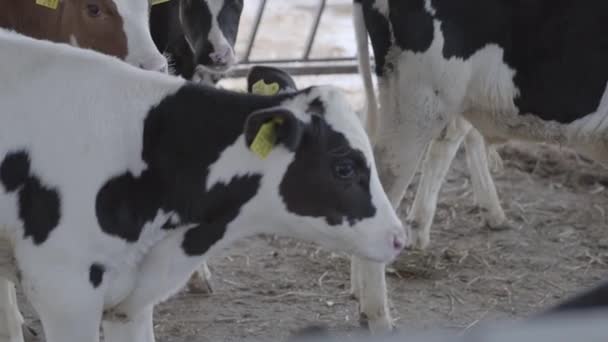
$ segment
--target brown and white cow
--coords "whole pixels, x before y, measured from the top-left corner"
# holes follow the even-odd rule
[[[131,64],[147,70],[167,72],[167,61],[156,48],[152,40],[148,24],[150,5],[148,0],[0,0],[0,27],[12,30],[35,38],[67,43],[79,47],[91,49],[120,58]]]

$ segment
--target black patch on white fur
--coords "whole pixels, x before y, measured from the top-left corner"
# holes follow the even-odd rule
[[[345,221],[352,225],[357,221],[375,215],[376,209],[371,202],[370,183],[370,170],[361,151],[352,148],[345,137],[340,133],[334,130],[318,116],[313,116],[310,124],[303,133],[301,145],[296,152],[295,160],[289,166],[285,176],[280,186],[280,193],[283,198],[288,210],[298,215],[304,216],[324,218],[329,225],[340,225]],[[354,160],[357,173],[356,177],[351,180],[345,181],[334,177],[332,168],[335,163],[346,158]]]
[[[91,265],[89,272],[89,280],[93,286],[94,288],[98,288],[101,284],[103,281],[103,276],[105,272],[105,268],[102,264],[95,263]]]
[[[16,152],[14,153],[10,153],[6,155],[0,167],[0,179],[7,192],[13,192],[25,183],[29,176],[30,168],[30,162],[27,153],[23,152]]]
[[[215,200],[209,206],[204,222],[196,227],[189,229],[185,236],[182,247],[187,255],[204,255],[210,247],[223,237],[227,225],[240,213],[240,208],[254,196],[256,195],[261,179],[260,175],[255,176],[239,177],[231,179],[230,184],[217,184],[207,192],[206,196]]]
[[[364,16],[364,20],[370,39],[374,53],[375,63],[375,71],[378,76],[384,75],[386,64],[386,58],[389,50],[392,45],[390,26],[388,19],[376,10],[373,5],[374,1],[372,0],[355,0],[355,2],[361,3]]]
[[[320,98],[315,98],[314,100],[309,103],[308,107],[306,112],[311,115],[324,115],[326,110],[325,108],[325,104],[323,102]]]
[[[207,190],[208,168],[215,163],[225,149],[235,143],[244,132],[246,123],[253,113],[270,113],[288,98],[309,94],[311,90],[275,96],[259,96],[229,92],[205,86],[187,84],[174,94],[168,96],[149,112],[144,124],[142,160],[148,165],[139,177],[126,172],[107,181],[97,195],[96,205],[98,222],[104,232],[132,243],[138,240],[145,225],[154,219],[160,211],[178,217],[180,225],[196,225],[185,234],[182,247],[186,255],[202,255],[216,242],[223,237],[226,227],[239,213],[243,205],[258,193],[262,174],[253,173],[232,178],[226,183],[214,184]],[[295,158],[284,175],[279,190],[288,210],[298,215],[325,218],[329,224],[352,223],[375,214],[369,189],[370,170],[361,152],[350,147],[345,137],[331,128],[321,116],[313,115],[310,125],[295,119],[297,130],[288,130],[290,135],[299,135],[297,139],[285,139],[283,143],[288,144],[295,152]],[[336,179],[332,170],[333,163],[344,158],[351,159],[356,163],[357,177],[349,181]],[[163,222],[165,230],[175,228],[175,224]]]
[[[5,188],[9,192],[17,192],[18,196],[18,203],[19,217],[23,222],[24,234],[24,238],[31,237],[35,245],[39,245],[46,241],[52,230],[58,225],[60,217],[60,200],[59,193],[54,189],[48,186],[44,185],[38,176],[31,173],[30,166],[30,159],[27,151],[20,151],[6,154],[0,166],[0,180]]]
[[[169,218],[163,225],[162,229],[174,229],[180,225],[193,224],[199,225],[198,231],[186,234],[193,240],[183,242],[187,252],[195,254],[205,250],[223,235],[224,223],[235,218],[228,213],[234,213],[256,193],[259,185],[259,175],[233,179],[228,185],[216,185],[207,191],[206,184],[208,169],[218,158],[225,148],[234,143],[243,132],[244,122],[249,114],[261,108],[275,107],[288,96],[269,97],[248,95],[224,91],[201,85],[187,84],[176,93],[167,97],[158,105],[150,110],[144,125],[142,158],[149,167],[138,176],[126,172],[107,181],[96,196],[96,213],[101,229],[106,233],[131,243],[138,241],[145,225],[153,220],[161,209],[165,214],[174,213],[180,220],[176,223]]]

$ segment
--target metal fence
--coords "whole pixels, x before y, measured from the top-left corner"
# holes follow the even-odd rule
[[[243,77],[252,65],[270,65],[280,67],[292,75],[309,75],[332,74],[349,74],[358,72],[356,56],[337,57],[315,58],[311,58],[311,52],[319,32],[319,26],[327,4],[327,0],[319,0],[312,25],[309,30],[304,49],[299,58],[276,59],[251,59],[252,52],[267,5],[267,0],[261,0],[254,19],[254,26],[247,39],[246,51],[242,57],[239,65],[231,73],[231,77]]]

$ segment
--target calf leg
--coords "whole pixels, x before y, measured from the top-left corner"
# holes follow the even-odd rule
[[[22,282],[26,295],[39,315],[41,320],[46,342],[99,342],[99,330],[103,306],[103,293],[93,288],[84,272],[71,274],[69,269],[62,268],[49,270],[47,266],[46,276],[29,276],[25,274]],[[41,262],[38,264],[48,266],[48,263]],[[62,277],[57,277],[60,273]]]
[[[153,306],[150,305],[137,314],[129,317],[129,320],[116,320],[110,321],[104,320],[103,325],[104,341],[109,342],[154,342],[155,340],[153,325]]]
[[[0,341],[17,342],[23,342],[24,338],[22,328],[24,321],[22,316],[19,310],[16,296],[15,285],[10,281],[0,277],[0,305],[2,308],[2,317],[0,317]]]
[[[509,227],[504,211],[500,204],[495,185],[489,171],[488,158],[488,154],[483,136],[475,129],[471,129],[466,137],[465,142],[467,161],[470,172],[473,189],[477,204],[481,207],[486,222],[488,226],[494,229],[504,229]]]
[[[407,222],[412,230],[412,245],[420,249],[426,249],[430,242],[430,230],[436,209],[439,191],[445,177],[462,141],[465,136],[472,128],[470,124],[463,119],[457,118],[450,123],[444,130],[437,139],[433,140],[429,146],[426,157],[422,165],[421,178],[413,204],[408,216]]]
[[[384,264],[372,262],[352,256],[351,259],[351,286],[355,285],[353,294],[358,297],[359,302],[360,322],[362,326],[367,327],[373,332],[380,332],[387,331],[392,329],[392,320],[388,303],[386,286],[385,269]]]
[[[209,269],[206,261],[202,263],[202,264],[196,272],[192,274],[187,284],[188,290],[192,293],[205,294],[209,295],[213,293],[213,290],[211,278],[211,273]]]

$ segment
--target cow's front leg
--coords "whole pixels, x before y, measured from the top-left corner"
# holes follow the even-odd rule
[[[146,332],[153,322],[141,323],[147,317],[151,322],[152,314],[142,316],[148,309],[152,310],[153,306],[169,297],[181,289],[192,274],[202,262],[201,256],[189,256],[182,250],[182,244],[188,231],[186,228],[176,230],[149,250],[139,269],[134,289],[127,298],[115,307],[106,312],[103,318],[116,324],[104,324],[104,329],[110,329],[109,334],[113,336],[120,336],[119,332],[111,331],[115,329],[129,331],[130,336],[137,336],[143,338],[152,338],[152,340],[127,340],[137,342],[150,342],[154,339]]]
[[[17,342],[24,342],[24,337],[22,327],[25,327],[23,318],[19,310],[16,296],[15,285],[9,280],[0,277],[0,305],[2,308],[2,316],[0,319],[0,341]]]
[[[150,305],[137,314],[133,314],[128,317],[116,317],[112,320],[104,320],[103,325],[104,341],[109,342],[154,342],[155,340],[153,325],[153,306]]]
[[[449,123],[437,138],[432,141],[428,148],[426,157],[422,165],[420,182],[410,211],[408,215],[407,222],[411,229],[413,246],[420,249],[426,249],[430,242],[430,231],[437,205],[439,191],[454,158],[465,136],[473,127],[462,118],[457,118]]]
[[[359,300],[359,310],[360,316],[359,321],[361,326],[369,328],[373,332],[382,332],[391,330],[393,326],[388,301],[386,286],[385,269],[385,265],[379,263],[367,261],[353,256],[351,259],[351,288],[354,296]]]
[[[27,263],[35,265],[35,271],[27,267],[23,267],[22,286],[25,293],[41,320],[46,342],[99,342],[100,338],[99,333],[103,308],[103,291],[89,282],[89,268],[81,265],[70,265],[66,262],[53,264],[45,260],[35,260]]]

